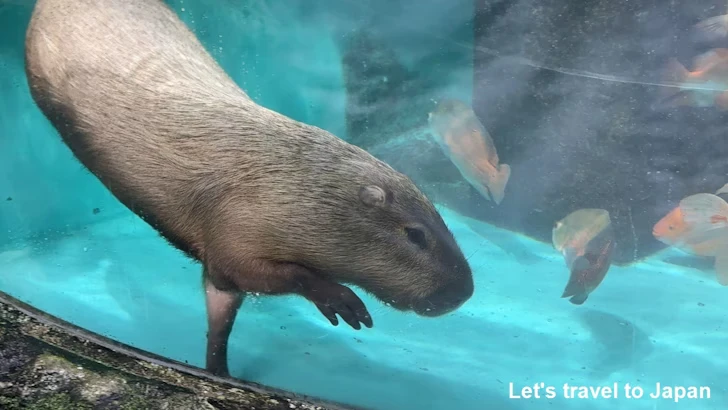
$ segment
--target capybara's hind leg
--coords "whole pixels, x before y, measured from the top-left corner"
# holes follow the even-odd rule
[[[204,284],[208,325],[206,359],[206,369],[213,374],[220,376],[229,376],[227,358],[227,347],[229,338],[237,312],[244,298],[244,294],[237,292],[226,290],[221,290],[214,286],[205,271],[204,280]]]

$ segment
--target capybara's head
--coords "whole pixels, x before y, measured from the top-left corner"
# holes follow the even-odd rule
[[[296,248],[304,250],[297,259],[308,259],[308,265],[318,269],[338,281],[357,285],[396,309],[413,311],[424,316],[439,316],[455,310],[472,296],[474,289],[472,273],[469,264],[438,211],[409,178],[358,149],[345,148],[355,158],[337,159],[337,163],[329,168],[329,161],[320,150],[317,154],[322,160],[312,178],[316,186],[300,193],[308,199],[298,204],[307,208],[307,230],[312,236],[299,238]],[[290,189],[303,190],[306,182]]]
[[[472,273],[469,264],[442,218],[430,201],[419,191],[409,179],[400,177],[373,184],[358,186],[359,207],[362,217],[370,222],[371,226],[359,226],[360,230],[369,230],[366,236],[372,239],[367,243],[360,243],[363,249],[369,248],[365,262],[372,264],[362,285],[380,299],[401,310],[412,310],[418,314],[426,316],[438,316],[455,310],[473,295],[474,287]]]

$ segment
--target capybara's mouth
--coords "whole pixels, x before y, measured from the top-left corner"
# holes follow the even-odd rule
[[[473,294],[474,288],[472,279],[453,282],[439,289],[430,296],[417,302],[412,305],[412,310],[419,315],[429,317],[435,317],[444,315],[453,312],[463,305]]]
[[[464,299],[459,302],[451,304],[443,305],[436,305],[428,301],[424,301],[420,303],[416,304],[412,306],[412,310],[417,314],[421,316],[430,317],[436,317],[444,315],[453,312],[465,303],[466,299]]]

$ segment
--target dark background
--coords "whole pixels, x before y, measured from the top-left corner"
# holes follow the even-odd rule
[[[728,40],[707,42],[691,28],[703,19],[728,12],[725,1],[653,1],[475,0],[473,21],[454,22],[451,31],[438,33],[452,39],[449,46],[438,46],[418,67],[435,66],[435,70],[407,70],[383,41],[377,43],[373,28],[353,36],[344,59],[350,108],[348,115],[348,138],[412,177],[430,196],[461,213],[550,243],[552,224],[578,208],[592,207],[609,210],[617,234],[616,264],[630,263],[665,247],[651,235],[652,226],[684,197],[699,192],[714,192],[728,181],[728,113],[712,107],[659,108],[657,103],[667,60],[674,56],[689,69],[695,56],[715,47],[728,47]],[[475,36],[475,46],[471,53],[473,68],[472,107],[494,139],[501,162],[513,167],[504,200],[499,206],[485,200],[464,183],[456,169],[423,134],[432,96],[442,95],[444,75],[464,65],[458,42],[466,33]],[[395,136],[409,129],[408,142],[394,143]],[[394,80],[383,84],[372,80],[385,73]],[[358,62],[367,59],[366,69]]]

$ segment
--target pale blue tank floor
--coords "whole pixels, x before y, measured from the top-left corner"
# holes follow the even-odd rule
[[[604,282],[582,307],[559,298],[568,277],[563,260],[550,246],[442,211],[473,266],[476,284],[475,296],[454,314],[432,320],[397,312],[355,289],[372,312],[375,328],[358,331],[342,326],[332,327],[310,303],[295,297],[249,297],[238,315],[230,346],[231,372],[244,379],[329,399],[382,410],[434,409],[524,409],[699,410],[728,408],[727,330],[728,290],[715,283],[711,270],[684,267],[662,261],[667,257],[681,258],[671,251],[629,268],[612,267]],[[18,244],[0,251],[0,288],[18,298],[59,317],[131,345],[202,367],[206,327],[199,266],[188,261],[134,216],[97,224],[61,240]],[[541,382],[561,388],[564,383],[596,386],[620,382],[645,386],[643,400],[611,399],[509,399],[509,381],[519,387]],[[675,385],[709,385],[712,399],[675,402],[646,398],[657,382]]]

